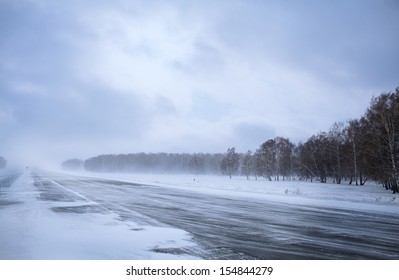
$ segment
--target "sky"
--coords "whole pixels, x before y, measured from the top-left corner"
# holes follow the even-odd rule
[[[296,144],[321,131],[327,131],[335,121],[346,121],[363,115],[372,97],[384,92],[394,91],[399,84],[399,1],[389,0],[314,1],[310,0],[283,1],[239,0],[113,0],[0,0],[0,154],[10,162],[19,161],[29,164],[51,163],[58,164],[67,159],[77,158],[85,159],[94,155],[145,152],[225,152],[229,146],[240,152],[254,150],[267,140],[278,136],[287,137]]]

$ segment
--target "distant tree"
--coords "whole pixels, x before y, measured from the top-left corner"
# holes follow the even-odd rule
[[[260,148],[256,150],[252,157],[253,159],[253,173],[255,177],[256,181],[260,175],[261,177],[262,175],[262,157],[261,150]]]
[[[293,165],[292,159],[293,157],[293,153],[295,146],[288,138],[280,137],[279,137],[274,138],[274,139],[276,155],[276,171],[275,178],[278,182],[280,174],[283,178],[284,181],[286,177],[288,177],[292,175]]]
[[[208,174],[220,174],[221,172],[221,163],[224,157],[224,154],[220,153],[216,153],[218,154],[206,154],[204,162],[205,170],[205,172]]]
[[[72,159],[64,161],[61,165],[62,169],[69,170],[75,170],[75,171],[79,170],[83,170],[84,161],[79,159]]]
[[[248,181],[250,176],[253,171],[254,166],[254,162],[251,149],[250,151],[249,149],[246,154],[243,157],[242,161],[241,170],[242,174],[246,176]]]
[[[296,152],[297,156],[296,163],[297,169],[296,167],[297,173],[297,174],[301,180],[310,180],[312,182],[315,177],[317,177],[316,173],[315,172],[315,167],[313,154],[308,139],[308,141],[304,143],[300,142],[297,147]]]
[[[200,153],[194,154],[182,153],[184,154],[172,153],[137,153],[135,154],[108,154],[92,157],[85,160],[84,165],[84,170],[95,172],[145,172],[178,173],[195,173],[220,174],[221,162],[224,156],[222,153],[212,154],[206,154]]]
[[[370,136],[370,131],[367,131],[367,126],[365,118],[358,120],[357,119],[349,121],[345,134],[346,136],[346,142],[348,153],[346,158],[348,163],[347,170],[347,175],[349,178],[349,184],[352,184],[354,180],[356,185],[364,185],[368,178],[367,173],[368,160],[370,149],[371,140],[369,141]]]
[[[197,175],[205,172],[204,159],[204,155],[198,154],[194,154],[191,158],[190,162],[189,163],[190,169]]]
[[[344,123],[340,122],[335,122],[331,128],[328,134],[329,155],[330,155],[329,160],[330,160],[329,165],[330,168],[329,173],[334,179],[337,184],[340,184],[343,176],[343,158],[344,160],[343,153],[343,148],[345,141],[344,127]]]
[[[235,152],[235,148],[233,146],[232,148],[228,148],[227,152],[221,163],[221,169],[223,174],[228,174],[231,180],[232,175],[237,173],[239,166],[239,158],[240,160],[239,154]]]
[[[259,151],[259,161],[260,175],[266,178],[270,181],[271,181],[273,176],[278,173],[277,172],[278,164],[277,165],[276,147],[276,143],[274,139],[269,139],[260,146]]]
[[[329,141],[328,135],[324,132],[320,132],[320,133],[309,138],[305,143],[298,145],[299,151],[299,164],[301,168],[301,176],[307,179],[313,180],[313,178],[317,178],[320,182],[325,183],[327,179],[329,172],[328,165],[329,167],[329,157],[328,153]]]
[[[7,163],[5,159],[1,156],[0,157],[0,169],[2,169],[6,167],[6,163]]]

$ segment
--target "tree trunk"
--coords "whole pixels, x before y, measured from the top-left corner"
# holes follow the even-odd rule
[[[358,177],[357,164],[356,147],[355,141],[353,138],[352,143],[353,151],[354,167],[354,173],[356,186],[358,186]]]

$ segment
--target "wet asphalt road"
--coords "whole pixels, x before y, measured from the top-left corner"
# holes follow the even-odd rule
[[[214,195],[192,191],[129,183],[120,181],[73,176],[56,173],[34,173],[36,187],[42,188],[42,199],[54,199],[71,196],[80,195],[98,203],[103,208],[118,214],[123,220],[130,220],[144,224],[172,226],[190,232],[206,253],[199,257],[209,259],[399,259],[399,217],[394,215],[341,209],[284,204],[249,198]],[[74,211],[90,211],[90,209],[70,209]]]

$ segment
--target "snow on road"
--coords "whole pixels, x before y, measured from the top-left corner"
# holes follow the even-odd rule
[[[330,206],[345,209],[371,211],[385,213],[390,213],[399,215],[399,196],[394,194],[371,182],[363,186],[349,185],[344,182],[340,184],[324,183],[304,181],[282,181],[268,181],[261,177],[256,180],[253,177],[249,180],[241,176],[236,176],[231,179],[227,176],[207,175],[199,175],[199,176],[179,174],[139,174],[117,173],[83,173],[84,176],[92,176],[98,178],[121,180],[134,183],[149,184],[162,187],[193,191],[215,195],[231,197],[252,198],[277,202],[293,204],[317,206]]]
[[[231,180],[227,177],[215,176],[200,176],[169,174],[92,174],[90,179],[86,173],[79,176],[53,173],[49,175],[62,185],[67,185],[79,192],[83,191],[95,200],[123,214],[124,210],[139,212],[146,217],[189,232],[202,244],[211,255],[201,255],[206,258],[227,259],[243,258],[276,259],[399,259],[396,243],[399,226],[399,208],[395,195],[375,185],[355,186],[292,181],[271,182],[263,180],[247,180],[241,177],[236,177]]]
[[[137,224],[131,221],[121,221],[119,216],[93,201],[62,186],[64,197],[48,197],[46,193],[39,190],[44,186],[35,186],[31,172],[24,172],[12,185],[0,187],[0,259],[180,259],[192,259],[196,257],[183,254],[178,255],[158,253],[152,249],[156,249],[160,252],[169,248],[195,247],[196,245],[185,231],[172,228],[145,226]],[[76,211],[68,211],[68,209],[85,209],[80,213]]]

